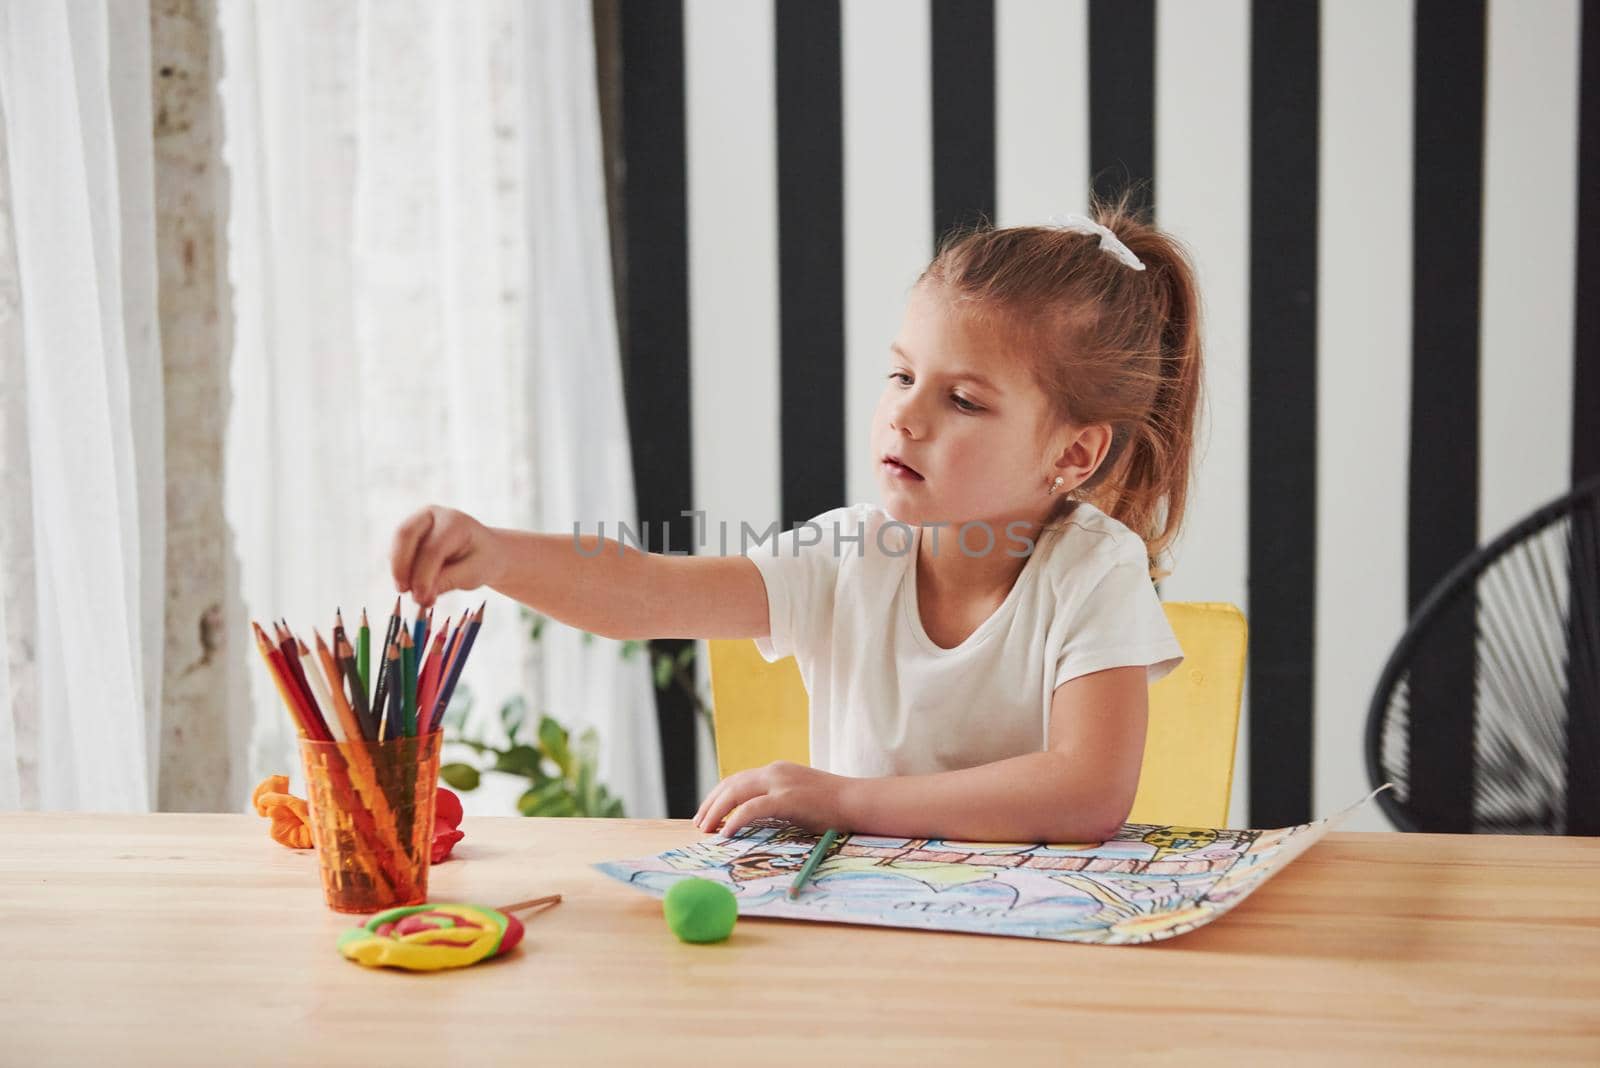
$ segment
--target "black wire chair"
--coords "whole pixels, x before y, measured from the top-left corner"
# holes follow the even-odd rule
[[[1395,783],[1376,799],[1395,826],[1406,831],[1600,835],[1600,522],[1600,481],[1597,477],[1534,512],[1452,569],[1421,603],[1380,676],[1366,724],[1366,757],[1371,784]]]

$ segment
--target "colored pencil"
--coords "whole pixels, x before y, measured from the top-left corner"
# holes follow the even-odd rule
[[[839,835],[836,829],[828,829],[811,851],[802,869],[789,887],[787,895],[790,899],[796,898],[804,884],[813,874]]]
[[[308,716],[317,727],[321,740],[332,740],[333,735],[321,706],[316,697],[306,673],[306,660],[308,652],[289,629],[286,623],[281,623],[276,626],[283,637],[280,646],[285,665],[298,685]]]
[[[472,617],[458,643],[459,647],[452,659],[444,684],[442,685],[429,721],[429,732],[437,729],[452,696],[483,619],[486,601]]]
[[[305,736],[315,741],[333,741],[332,736],[322,718],[313,707],[310,693],[297,684],[296,675],[290,667],[290,660],[281,648],[273,648],[268,642],[273,655],[271,659],[291,699],[291,711],[297,713]]]
[[[436,724],[441,717],[437,708],[438,698],[448,679],[453,663],[453,658],[460,646],[460,640],[466,625],[472,615],[469,611],[464,618],[456,624],[447,637],[441,656],[439,673],[430,696],[430,700],[425,713],[425,721],[431,725]]]
[[[359,624],[357,662],[359,679],[363,692],[368,695],[372,694],[370,665],[371,655],[371,634],[366,610],[363,606]]]
[[[365,740],[372,740],[372,727],[366,711],[366,697],[359,680],[359,671],[352,670],[355,666],[352,654],[347,653],[351,647],[343,621],[341,609],[336,609],[335,620],[331,650],[337,675],[337,684],[345,697]],[[351,657],[350,665],[345,664],[347,655]]]
[[[323,723],[328,724],[328,734],[333,735],[334,742],[345,742],[344,726],[333,704],[333,694],[328,693],[328,686],[322,678],[322,668],[318,667],[305,643],[295,638],[301,649],[301,670],[306,672],[306,680],[310,685],[310,691],[317,701],[318,707],[323,708]]]
[[[302,737],[317,737],[315,728],[306,711],[303,700],[286,669],[281,652],[268,637],[259,624],[252,622],[259,651],[265,661],[283,700]]]
[[[395,612],[391,616],[387,626],[381,648],[381,661],[378,667],[378,674],[374,687],[373,710],[380,720],[385,718],[389,707],[390,687],[390,675],[387,663],[391,644],[394,642],[399,623],[399,598],[396,598]],[[398,737],[398,735],[385,733],[383,737]],[[394,720],[393,729],[398,729],[398,720]]]
[[[392,643],[386,647],[383,661],[379,672],[375,710],[380,717],[378,740],[382,741],[399,736],[400,726],[398,714],[395,714],[394,690],[396,686],[393,680],[398,665],[399,655],[398,647]]]
[[[333,740],[338,741],[345,741],[344,731],[335,711],[332,698],[323,681],[321,672],[314,660],[310,649],[302,640],[292,638],[299,651],[301,672],[306,679],[315,703]]]
[[[388,665],[389,678],[389,694],[388,699],[391,711],[391,737],[406,737],[406,727],[404,715],[404,659],[398,639],[394,644],[395,652]]]
[[[352,709],[361,728],[363,738],[368,741],[376,740],[377,734],[375,722],[371,716],[364,687],[361,683],[355,656],[346,637],[338,641],[335,653],[337,662],[351,695]]]
[[[458,649],[464,628],[471,618],[472,613],[468,612],[461,621],[458,621],[447,639],[442,655],[441,674],[440,682],[441,686],[448,674],[453,663],[453,658]]]
[[[418,651],[416,655],[420,657],[421,650],[425,649],[425,641],[427,629],[426,611],[419,609],[413,625],[410,637],[413,648]]]
[[[342,610],[336,608],[334,625],[331,637],[330,650],[333,654],[337,663],[338,649],[341,643],[345,641],[347,637],[346,631],[342,618]],[[354,708],[353,694],[351,700],[352,708]]]
[[[444,635],[450,625],[447,618],[444,629],[434,633],[431,642],[431,647],[424,659],[418,687],[418,708],[425,727],[431,726],[433,702],[437,694],[443,658]],[[422,733],[431,733],[430,729]]]
[[[385,649],[389,643],[397,639],[399,627],[403,625],[403,617],[401,611],[401,598],[397,595],[386,630],[385,639]]]
[[[343,730],[344,738],[338,740],[358,741],[363,739],[365,733],[344,693],[343,676],[336,663],[333,655],[320,634],[314,629],[314,638],[318,660],[323,672],[335,716]]]
[[[282,665],[294,689],[300,696],[304,704],[311,705],[311,696],[308,684],[299,669],[298,647],[282,622],[273,622],[273,629],[274,642],[280,653]]]
[[[417,723],[416,684],[418,675],[417,652],[412,640],[412,633],[402,628],[400,636],[401,654],[401,694],[403,719],[406,737],[414,737],[418,734]]]

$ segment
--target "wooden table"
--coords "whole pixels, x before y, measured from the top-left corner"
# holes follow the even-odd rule
[[[531,920],[526,945],[502,961],[432,976],[364,969],[336,955],[335,936],[352,921],[324,909],[313,857],[270,842],[264,821],[247,815],[0,814],[0,1064],[230,1064],[698,1064],[871,1063],[1056,1064],[1109,1058],[1274,1061],[1441,1059],[1600,1062],[1600,839],[1333,833],[1217,923],[1157,946],[1115,947],[750,919],[722,946],[683,946],[665,930],[658,901],[599,875],[590,862],[649,855],[697,836],[685,822],[470,819],[455,859],[432,869],[433,898],[499,904],[558,890],[565,903]]]

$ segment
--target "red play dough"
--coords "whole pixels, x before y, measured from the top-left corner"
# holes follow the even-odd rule
[[[463,807],[458,797],[448,789],[439,786],[436,793],[434,831],[431,846],[431,863],[437,864],[448,858],[455,844],[465,836],[458,828],[463,816]]]
[[[457,795],[444,787],[437,788],[435,816],[436,826],[442,823],[454,828],[459,826],[463,818],[463,806]]]

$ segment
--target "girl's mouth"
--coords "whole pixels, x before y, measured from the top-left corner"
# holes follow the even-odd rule
[[[919,473],[895,459],[891,457],[885,457],[881,464],[889,477],[911,481],[925,481],[924,477]]]

